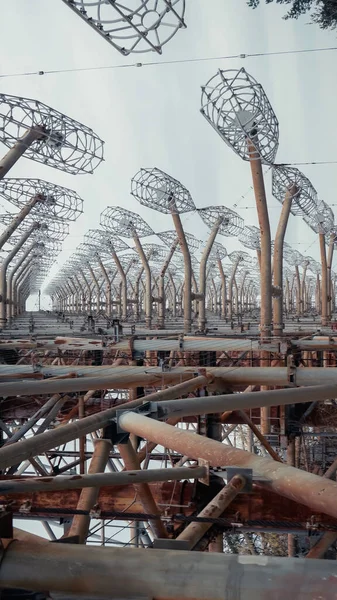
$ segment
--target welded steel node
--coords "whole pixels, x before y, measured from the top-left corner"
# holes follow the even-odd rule
[[[75,220],[83,213],[83,201],[75,191],[38,179],[6,178],[0,180],[0,196],[17,207],[21,207],[34,197],[39,196],[40,200],[35,206],[35,214],[42,214],[46,212],[50,219],[52,215],[60,219]]]
[[[115,233],[123,237],[133,237],[135,231],[139,237],[149,236],[154,234],[153,230],[150,227],[138,214],[119,207],[108,207],[100,214],[100,225],[106,229]]]
[[[185,0],[98,0],[94,1],[78,0],[62,0],[67,5],[124,56],[134,53],[142,53],[151,51],[161,54],[162,48],[177,32],[181,28],[186,28],[184,20],[185,8]]]
[[[157,236],[170,248],[178,239],[177,233],[173,230],[157,233]],[[196,252],[200,247],[200,241],[193,235],[189,233],[185,232],[185,236],[190,252]],[[179,244],[175,252],[181,252],[181,248]]]
[[[295,185],[298,189],[297,193],[293,196],[292,200],[291,213],[298,216],[309,215],[317,211],[317,201],[318,203],[317,192],[307,177],[304,176],[297,168],[280,165],[281,166],[274,166],[272,170],[272,195],[281,203],[283,203],[287,191],[291,189],[291,187]]]
[[[238,70],[220,70],[202,87],[201,106],[201,113],[229,146],[244,160],[260,158],[262,162],[270,164],[274,162],[278,146],[279,132],[278,121],[263,88],[254,78],[242,68]],[[256,151],[252,154],[248,148],[248,139],[253,145]]]
[[[123,240],[122,240],[115,235],[112,236],[108,231],[104,230],[94,229],[90,229],[84,236],[84,243],[85,243],[94,247],[102,253],[103,252],[109,254],[109,247],[112,247],[114,251],[122,251],[130,248]]]
[[[131,180],[131,194],[143,205],[151,208],[165,214],[182,213],[192,211],[196,208],[192,198],[188,190],[178,181],[169,175],[157,168],[147,169],[143,167]]]
[[[103,141],[87,126],[36,100],[18,97],[4,94],[0,94],[0,141],[5,145],[10,148],[30,130],[34,129],[41,133],[27,148],[23,156],[71,174],[92,173],[103,159]]]
[[[242,245],[250,249],[260,249],[260,242],[261,238],[260,233],[260,229],[255,226],[245,225],[244,229],[240,232],[238,238]]]
[[[211,228],[221,219],[222,219],[219,230],[220,235],[229,236],[239,235],[243,228],[244,222],[242,218],[235,212],[223,206],[210,206],[202,209],[198,209],[198,213],[207,226]]]

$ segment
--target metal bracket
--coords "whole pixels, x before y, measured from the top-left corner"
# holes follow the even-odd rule
[[[293,355],[288,355],[287,358],[287,373],[288,385],[295,387],[296,387],[296,367],[293,361]]]
[[[117,422],[117,434],[130,435],[126,432],[120,427],[119,422],[121,415],[127,412],[131,412],[138,413],[151,418],[158,420],[166,416],[166,411],[160,409],[160,403],[152,402],[147,402],[145,401],[142,406],[136,408],[132,410],[127,408],[123,409],[116,409],[116,417],[112,420]]]
[[[245,486],[242,488],[241,493],[252,493],[253,489],[252,487],[253,481],[253,470],[248,468],[232,467],[227,467],[226,472],[227,470],[227,483],[229,483],[236,475],[240,475],[244,477],[246,481]]]
[[[206,467],[207,469],[207,473],[205,477],[201,478],[199,478],[200,483],[201,483],[208,486],[210,485],[210,468],[209,470],[210,465],[209,461],[199,458],[198,461],[198,465],[201,466]]]
[[[190,544],[188,541],[182,540],[172,539],[160,538],[156,538],[153,542],[153,547],[154,549],[177,550],[185,550],[185,551],[190,549]]]

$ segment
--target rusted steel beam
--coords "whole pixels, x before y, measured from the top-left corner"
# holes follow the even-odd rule
[[[264,527],[271,530],[286,528],[293,530],[326,530],[330,528],[337,528],[337,520],[321,512],[314,511],[306,506],[254,485],[252,495],[241,494],[236,497],[224,512],[222,516],[231,523],[236,523],[239,528],[244,526],[252,530],[257,530]],[[41,516],[45,516],[49,508],[54,508],[56,512],[50,515],[55,518],[69,516],[69,512],[76,510],[80,493],[80,489],[72,490],[41,492],[22,492],[18,494],[0,494],[0,506],[9,506],[16,517],[31,519]],[[201,510],[205,504],[205,494],[208,489],[200,483],[197,487],[193,483],[176,481],[178,482],[153,483],[149,484],[153,496],[159,506],[164,507],[168,516],[174,516],[178,512],[187,516]],[[110,487],[101,487],[99,493],[97,504],[102,514],[97,518],[104,518],[104,513],[123,512],[130,512],[140,514],[139,520],[144,520],[144,510],[140,502],[139,498],[135,497],[133,485],[114,486],[112,495]],[[281,527],[280,523],[286,524]]]
[[[185,552],[162,550],[144,550],[129,548],[117,548],[87,547],[74,544],[49,544],[42,546],[15,541],[6,548],[0,568],[0,588],[32,589],[36,591],[65,592],[91,596],[111,596],[113,587],[113,596],[117,598],[135,598],[140,596],[162,600],[223,600],[224,596],[246,600],[257,598],[274,599],[280,596],[280,590],[294,600],[322,598],[326,600],[333,600],[336,593],[337,561],[312,561],[264,556],[229,556],[221,553]]]

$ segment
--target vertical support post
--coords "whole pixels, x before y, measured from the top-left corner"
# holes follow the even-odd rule
[[[321,262],[322,273],[321,278],[321,320],[322,326],[328,326],[328,270],[326,252],[325,237],[324,233],[320,232],[319,235],[319,239]]]
[[[225,217],[221,216],[216,222],[212,228],[211,232],[203,252],[200,263],[199,286],[199,292],[201,296],[199,300],[199,318],[198,327],[201,332],[205,332],[206,326],[206,272],[207,262],[214,243],[216,237],[220,227]]]
[[[108,460],[111,447],[111,442],[106,439],[96,439],[94,442],[95,446],[94,451],[89,468],[88,474],[100,473],[104,472]],[[79,544],[84,544],[88,535],[90,523],[90,515],[75,515],[71,526],[66,537],[79,536]],[[99,493],[99,487],[94,487],[92,488],[83,488],[81,492],[77,506],[77,510],[88,511],[96,504]]]
[[[273,283],[280,291],[280,295],[273,299],[273,308],[274,314],[273,323],[273,330],[274,336],[279,337],[283,335],[283,254],[284,240],[287,226],[291,209],[292,199],[298,192],[297,186],[293,185],[286,193],[284,199],[276,233],[274,243],[273,274]]]
[[[180,215],[172,209],[172,217],[177,234],[181,250],[183,254],[184,262],[184,277],[185,281],[184,292],[184,333],[190,333],[192,326],[192,314],[191,303],[192,297],[191,293],[192,271],[191,257],[186,238],[181,222]]]

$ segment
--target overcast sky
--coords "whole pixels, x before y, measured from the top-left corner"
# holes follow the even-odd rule
[[[71,228],[71,235],[64,241],[64,249],[53,269],[53,275],[81,241],[87,229],[98,226],[100,212],[110,204],[140,212],[156,232],[172,228],[171,218],[140,206],[130,194],[130,178],[142,167],[156,166],[178,179],[189,189],[197,206],[224,205],[237,211],[247,224],[258,224],[251,185],[249,165],[232,152],[200,114],[200,89],[218,69],[236,69],[243,67],[263,85],[280,123],[280,143],[276,161],[280,163],[337,160],[337,140],[335,132],[336,51],[315,53],[167,65],[163,64],[146,67],[0,79],[1,92],[38,99],[91,127],[105,142],[105,162],[91,175],[72,176],[23,158],[10,172],[11,177],[38,177],[76,190],[84,198],[84,214]],[[322,31],[305,17],[297,21],[282,21],[283,8],[275,5],[263,6],[254,11],[246,6],[245,0],[187,0],[186,30],[180,30],[164,48],[162,58],[152,53],[123,57],[80,19],[60,0],[12,0],[6,3],[6,12],[1,25],[1,73],[7,73],[108,65],[250,53],[256,53],[336,46],[336,33]],[[310,179],[322,199],[335,209],[337,182],[336,165],[299,167]],[[319,258],[316,236],[299,218],[291,217],[286,240],[301,252]],[[187,231],[206,239],[207,230],[196,213],[182,217]],[[280,206],[271,194],[270,178],[267,173],[266,183],[273,236],[276,229]],[[229,252],[241,247],[234,238],[218,237]]]

